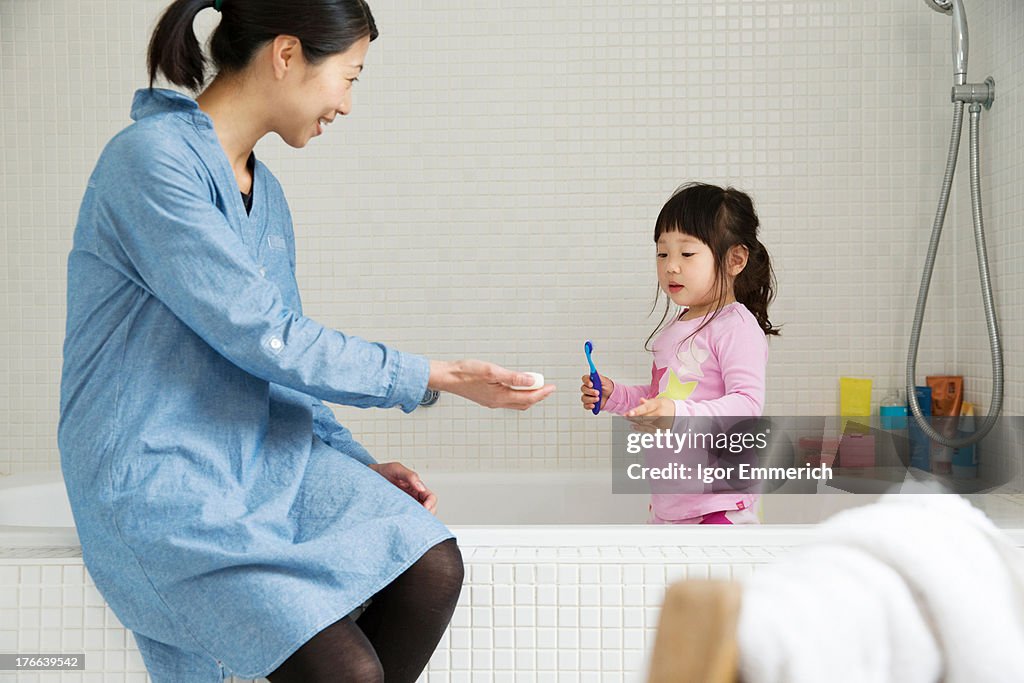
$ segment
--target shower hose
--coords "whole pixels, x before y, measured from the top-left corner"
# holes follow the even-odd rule
[[[1003,359],[998,324],[993,301],[983,225],[979,165],[979,125],[981,105],[977,103],[970,104],[969,143],[970,191],[975,242],[985,315],[991,353],[993,374],[992,399],[986,418],[980,428],[968,436],[961,438],[950,438],[936,431],[922,413],[915,391],[916,362],[927,297],[948,203],[959,149],[963,119],[964,101],[955,101],[952,134],[937,212],[934,221],[916,306],[912,329],[907,362],[906,388],[909,405],[918,427],[933,441],[946,447],[961,448],[978,442],[992,429],[1001,411],[1003,396]]]

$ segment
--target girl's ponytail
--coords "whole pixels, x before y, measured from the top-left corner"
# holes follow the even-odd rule
[[[779,335],[779,328],[773,327],[768,317],[768,307],[774,297],[776,283],[768,252],[760,241],[755,238],[746,244],[748,252],[747,265],[734,281],[734,293],[736,300],[744,305],[754,316],[765,335]]]
[[[170,82],[194,92],[201,88],[206,79],[205,69],[206,60],[193,28],[194,19],[202,9],[216,6],[214,0],[176,0],[162,15],[151,38],[148,49],[148,66],[151,89],[159,71]]]

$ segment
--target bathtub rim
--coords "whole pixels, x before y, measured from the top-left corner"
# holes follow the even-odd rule
[[[817,535],[818,524],[743,526],[691,526],[622,524],[588,525],[458,525],[449,527],[461,545],[468,547],[521,547],[558,548],[575,547],[584,550],[612,547],[633,548],[661,547],[690,548],[792,547],[802,545]],[[0,525],[0,548],[11,550],[22,548],[81,548],[74,527],[21,527]],[[1015,547],[1024,547],[1024,529],[1001,529]],[[708,560],[735,561],[735,557],[716,557],[709,555]]]
[[[587,548],[610,547],[681,547],[792,546],[804,543],[815,534],[816,525],[770,525],[746,527],[653,525],[639,524],[525,524],[521,525],[448,525],[461,545],[480,547],[572,547]],[[74,527],[43,527],[0,525],[0,548],[81,547]],[[1024,545],[1024,529],[1020,538]]]
[[[449,527],[457,537],[461,545],[484,547],[522,546],[595,548],[600,547],[668,547],[679,548],[775,546],[790,547],[802,545],[817,535],[820,523],[814,524],[770,525],[706,525],[589,524],[585,525],[464,525]],[[1024,528],[1000,529],[1014,546],[1024,548]],[[502,543],[494,543],[494,537],[499,537]],[[616,542],[619,533],[625,540]],[[723,558],[734,563],[735,557]],[[610,542],[609,534],[615,534]]]
[[[765,546],[790,547],[803,544],[816,534],[820,522],[805,524],[773,524],[730,527],[689,525],[605,524],[539,524],[483,525],[462,524],[448,525],[462,545],[477,547],[572,547],[587,548],[610,547],[675,547],[679,548]],[[21,548],[81,548],[75,526],[17,526],[0,524],[0,548],[7,550]],[[38,484],[58,482],[63,486],[63,475],[58,467],[43,470],[0,476],[0,491],[17,481]],[[1024,547],[1024,527],[998,527],[1016,547]],[[449,475],[470,477],[479,474],[475,472],[445,472]],[[535,473],[504,473],[514,475]]]

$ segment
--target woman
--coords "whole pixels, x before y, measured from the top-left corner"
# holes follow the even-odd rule
[[[342,334],[303,316],[294,274],[295,248],[288,206],[277,180],[251,153],[257,141],[271,131],[298,148],[351,108],[351,89],[377,30],[363,0],[178,0],[165,10],[149,46],[150,88],[135,93],[131,125],[112,139],[97,162],[83,200],[68,265],[68,305],[59,435],[63,471],[82,544],[85,564],[114,613],[133,633],[153,681],[201,683],[233,675],[282,681],[414,681],[425,666],[452,615],[464,572],[453,534],[432,516],[436,499],[413,472],[398,463],[378,464],[321,401],[413,411],[428,387],[457,394],[489,407],[527,408],[555,390],[514,391],[508,386],[532,384],[531,377],[479,361],[437,362]],[[217,76],[196,99],[151,86],[158,73],[195,93],[204,85],[204,57],[191,27],[197,12],[212,6],[224,13],[210,45]]]

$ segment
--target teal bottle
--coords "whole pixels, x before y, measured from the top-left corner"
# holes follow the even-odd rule
[[[898,431],[907,429],[908,404],[904,396],[904,389],[896,388],[891,391],[882,400],[879,410],[881,426],[884,429],[890,431]]]
[[[930,438],[921,430],[908,405],[907,410],[908,435],[910,446],[910,466],[926,471],[930,471]],[[932,389],[927,386],[915,386],[915,394],[923,416],[930,421],[932,404]]]

